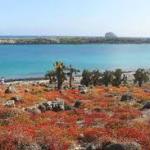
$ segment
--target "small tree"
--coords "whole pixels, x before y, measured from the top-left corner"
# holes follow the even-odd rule
[[[71,65],[68,67],[66,67],[66,70],[70,71],[66,74],[69,76],[69,87],[71,88],[72,87],[73,75],[73,74],[77,74],[76,73],[81,71],[79,70],[75,68],[74,69]]]
[[[50,81],[51,84],[53,81],[57,81],[57,89],[60,90],[64,81],[66,80],[65,71],[65,64],[64,66],[63,62],[57,62],[54,64],[55,70],[49,71],[46,75],[46,77],[49,77]]]
[[[93,85],[94,86],[99,85],[101,80],[102,74],[97,70],[92,71],[86,70],[84,70],[82,74],[82,78],[81,83],[82,84],[86,86]]]
[[[87,86],[88,87],[91,83],[91,77],[92,73],[88,70],[84,70],[82,73],[82,75],[81,84]]]
[[[54,81],[55,83],[57,79],[56,78],[56,72],[54,71],[48,71],[45,76],[45,77],[49,79],[49,83],[52,84]]]
[[[99,72],[99,70],[94,70],[93,72],[92,70],[91,77],[91,81],[93,86],[99,85],[101,81],[102,73]]]
[[[111,71],[105,71],[103,74],[102,81],[107,88],[109,84],[112,83],[113,77],[113,72]]]
[[[112,85],[115,86],[119,87],[122,82],[122,70],[120,69],[116,69],[114,73],[113,71],[113,77],[114,79],[112,81]]]
[[[58,90],[60,90],[64,81],[66,80],[65,71],[64,73],[65,69],[65,66],[63,62],[56,62],[55,65],[55,69],[57,82],[57,86]]]
[[[143,83],[148,81],[149,80],[149,76],[148,72],[147,72],[143,69],[139,69],[135,72],[134,77],[135,78],[134,81],[136,83],[138,83],[139,87],[141,87]]]

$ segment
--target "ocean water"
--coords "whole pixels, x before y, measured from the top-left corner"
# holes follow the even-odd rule
[[[0,45],[0,77],[11,78],[25,77],[40,76],[44,75],[48,70],[52,68],[55,61],[64,61],[67,65],[71,64],[77,68],[82,69],[86,68],[87,69],[95,69],[106,70],[110,69],[121,68],[125,70],[135,70],[140,67],[145,68],[150,68],[150,44],[143,44],[139,45],[133,44],[84,44],[82,45]]]

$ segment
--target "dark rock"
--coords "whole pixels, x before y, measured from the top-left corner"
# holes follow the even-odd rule
[[[31,91],[29,89],[25,89],[26,94],[27,93]]]
[[[102,150],[102,143],[91,143],[93,144],[89,144],[86,149],[87,150]]]
[[[126,150],[124,145],[122,144],[111,144],[106,146],[102,149],[105,150]]]
[[[79,100],[77,100],[74,105],[75,108],[79,108],[81,106],[82,102]]]
[[[85,90],[81,90],[80,93],[82,94],[86,94],[86,91]]]
[[[143,107],[142,109],[150,109],[150,102],[146,102]]]
[[[37,86],[37,83],[32,83],[32,86]]]
[[[139,144],[135,142],[131,142],[133,143],[125,144],[125,149],[128,150],[141,150],[142,149],[140,144]]]
[[[123,144],[115,143],[109,144],[105,146],[103,146],[103,150],[141,150],[141,148],[140,144],[139,144],[135,142],[131,142],[133,143],[129,143]]]
[[[46,111],[52,110],[52,101],[47,101],[49,102],[45,102],[41,105],[44,105],[46,109]]]
[[[43,103],[38,106],[38,107],[42,112],[45,111],[61,111],[68,110],[72,110],[75,108],[69,105],[64,103],[64,100],[60,99],[57,98],[55,101],[48,101]]]
[[[129,101],[133,100],[133,96],[129,93],[127,93],[123,95],[122,94],[121,101]]]
[[[40,108],[41,112],[43,112],[47,111],[47,109],[45,105],[44,104],[40,104],[38,107],[39,110]]]
[[[94,108],[93,111],[97,112],[101,112],[102,110],[103,109],[96,107],[98,108]]]
[[[81,95],[82,94],[84,94],[88,93],[87,87],[86,89],[84,89],[80,90]]]
[[[55,111],[60,111],[65,110],[64,103],[64,101],[53,101],[52,104],[52,110]]]
[[[22,142],[18,144],[17,149],[18,150],[41,150],[41,148],[38,144],[34,143],[27,143],[29,144],[25,143]]]
[[[82,146],[84,150],[141,150],[141,145],[135,142],[125,143],[115,143],[110,141],[106,141],[104,142],[103,140],[103,142],[99,140],[97,140],[99,141],[95,140],[91,142],[87,142],[86,140],[86,142],[82,140],[81,142],[81,146]],[[83,136],[82,136],[81,139],[85,137]]]
[[[12,97],[11,100],[14,100],[16,102],[21,102],[22,100],[23,99],[19,96],[14,96],[16,97]]]
[[[41,103],[35,106],[26,108],[25,110],[34,114],[38,114],[42,112],[49,111],[54,111],[58,112],[56,111],[72,110],[75,108],[71,106],[64,103],[64,101],[60,99],[56,99],[55,101],[49,101]]]

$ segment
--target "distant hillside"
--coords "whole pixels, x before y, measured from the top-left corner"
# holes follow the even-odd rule
[[[110,34],[105,35],[105,37],[83,37],[75,36],[77,37],[69,36],[68,37],[62,36],[54,36],[32,37],[4,37],[0,37],[0,44],[94,44],[92,43],[102,44],[106,43],[111,44],[142,44],[147,43],[145,44],[150,44],[150,38],[134,38],[122,37],[118,37],[109,33]]]

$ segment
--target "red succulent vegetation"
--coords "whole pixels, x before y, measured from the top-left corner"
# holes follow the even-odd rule
[[[103,139],[105,141],[115,140],[118,141],[127,141],[136,142],[140,144],[144,150],[148,150],[150,147],[150,127],[149,129],[150,122],[148,119],[144,119],[141,110],[140,112],[140,107],[136,107],[128,103],[122,102],[117,97],[113,96],[107,96],[107,94],[116,94],[121,95],[129,90],[131,90],[126,87],[114,88],[115,87],[108,88],[102,87],[104,86],[93,88],[91,93],[83,95],[77,90],[67,90],[60,92],[53,90],[49,92],[44,90],[45,87],[39,85],[35,86],[30,84],[28,87],[30,92],[25,93],[26,86],[24,85],[16,86],[17,91],[17,95],[21,96],[23,100],[21,103],[17,103],[13,108],[4,107],[2,103],[16,94],[4,94],[5,87],[0,86],[0,96],[3,100],[0,104],[0,149],[8,149],[15,150],[17,146],[20,149],[26,146],[43,147],[54,150],[66,150],[70,148],[74,143],[80,143],[81,138],[83,142],[92,142],[99,139]],[[47,100],[53,100],[56,98],[63,98],[65,102],[73,107],[76,100],[81,100],[82,105],[79,108],[66,111],[55,112],[53,111],[47,111],[36,115],[24,111],[24,108],[34,105],[41,102],[46,99]],[[135,96],[136,100],[141,98],[144,99],[148,98],[150,95],[146,93],[141,89],[137,88],[133,88],[132,91],[134,96]]]

